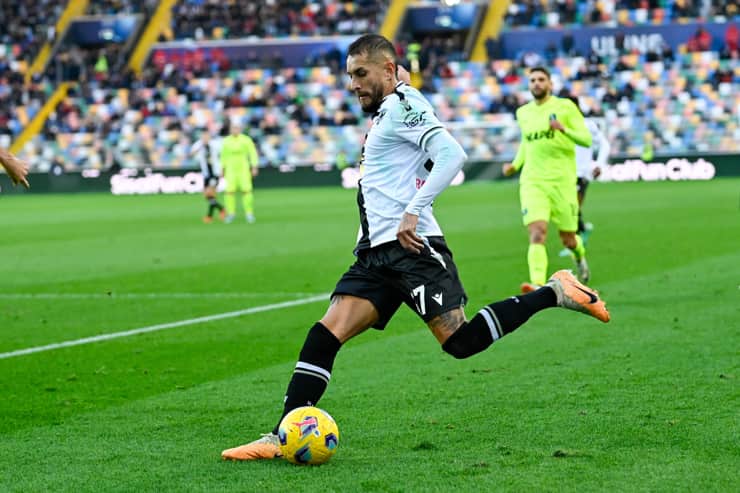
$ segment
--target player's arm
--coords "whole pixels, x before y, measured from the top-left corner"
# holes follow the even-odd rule
[[[522,136],[521,141],[514,159],[511,163],[505,163],[502,168],[503,176],[510,176],[520,171],[523,166],[525,162],[526,152],[526,142]]]
[[[517,150],[514,160],[510,163],[505,163],[502,168],[503,176],[510,176],[520,171],[523,166],[525,162],[526,156],[526,141],[524,137],[524,132],[522,131],[520,126],[521,135],[520,144]],[[519,120],[519,111],[517,111],[517,120]]]
[[[579,109],[570,101],[565,101],[564,105],[556,119],[551,115],[550,124],[550,128],[561,131],[567,137],[576,144],[583,147],[591,147],[592,143],[591,133],[586,125],[585,120]]]
[[[247,135],[247,145],[246,149],[247,155],[247,160],[251,169],[251,174],[256,177],[259,173],[259,169],[258,154],[256,146],[253,139]]]
[[[0,164],[5,169],[13,184],[16,185],[20,182],[26,189],[31,188],[27,180],[28,170],[28,164],[24,161],[18,158],[8,151],[4,149],[0,148]]]
[[[416,228],[421,211],[433,201],[452,181],[462,168],[467,156],[460,144],[444,129],[440,129],[427,139],[425,149],[434,163],[434,166],[424,184],[418,190],[406,208],[400,223],[397,236],[402,246],[408,250],[419,254],[424,246],[422,240],[416,234]]]
[[[609,155],[611,151],[611,146],[604,132],[594,123],[596,130],[595,140],[597,140],[599,149],[594,169],[592,171],[593,178],[597,178],[600,174],[602,169],[607,163]]]

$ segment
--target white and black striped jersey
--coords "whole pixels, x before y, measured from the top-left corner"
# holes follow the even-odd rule
[[[190,148],[190,155],[194,155],[200,167],[202,174],[206,180],[212,177],[219,177],[221,169],[219,161],[219,143],[215,140],[211,140],[206,146],[201,140],[197,140]]]
[[[373,247],[396,239],[397,230],[404,211],[428,176],[433,164],[425,148],[429,138],[443,130],[443,126],[437,118],[430,104],[419,91],[399,81],[393,93],[385,97],[379,109],[372,117],[372,125],[366,137],[362,155],[363,174],[359,184],[358,201],[360,212],[360,230],[358,236],[357,250]],[[442,236],[442,231],[433,215],[431,203],[421,210],[416,233],[421,236]]]
[[[592,146],[588,147],[576,146],[575,151],[577,177],[589,180],[593,179],[593,169],[596,167],[603,167],[607,162],[610,151],[610,145],[605,135],[601,130],[596,121],[591,118],[586,118],[585,123],[592,137]],[[594,162],[594,149],[598,147],[598,152],[596,160]]]

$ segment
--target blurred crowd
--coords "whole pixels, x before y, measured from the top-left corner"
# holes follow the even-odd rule
[[[199,132],[221,133],[230,120],[239,119],[258,144],[262,166],[328,164],[343,166],[357,162],[367,122],[354,97],[346,91],[347,80],[340,67],[343,53],[325,53],[300,68],[284,68],[281,63],[245,63],[236,68],[215,50],[207,60],[194,54],[174,63],[155,54],[139,75],[128,69],[122,45],[111,44],[86,50],[75,46],[60,46],[45,75],[24,83],[22,50],[0,46],[0,140],[17,134],[44,102],[58,80],[75,81],[67,96],[48,117],[42,132],[24,148],[24,154],[38,170],[50,169],[55,164],[67,169],[135,167],[175,168],[196,166],[186,154]],[[568,37],[542,52],[524,52],[515,60],[497,59],[484,64],[465,62],[463,35],[431,35],[418,38],[400,35],[396,53],[405,66],[419,70],[422,90],[473,160],[511,159],[520,139],[513,112],[530,99],[526,76],[528,68],[542,64],[552,68],[557,93],[578,95],[583,113],[602,119],[616,155],[639,155],[648,138],[652,147],[666,153],[740,151],[740,73],[737,23],[729,23],[723,40],[714,40],[701,28],[675,52],[668,44],[643,54],[630,51],[618,43],[615,56],[577,53]],[[309,35],[338,31],[334,22],[351,12],[365,12],[367,21],[377,23],[380,2],[325,2],[314,8],[304,1],[232,2],[204,0],[183,0],[177,4],[173,31],[184,37],[223,38],[258,34],[262,36]],[[714,3],[679,1],[638,2],[647,9],[686,10],[685,15],[703,15],[701,8],[719,16]],[[579,13],[593,6],[625,8],[636,2],[564,2],[533,2],[563,13],[577,3]],[[155,1],[110,1],[94,2],[91,12],[104,13],[121,6],[129,11],[147,11]],[[223,24],[224,31],[214,31],[222,19],[239,18],[229,8],[251,8],[260,16],[259,26]],[[714,41],[722,42],[723,50],[709,50]],[[294,22],[304,15],[315,23]]]
[[[181,0],[175,8],[173,18],[173,29],[178,39],[220,39],[254,37],[267,38],[294,36],[310,36],[344,34],[360,34],[368,32],[377,32],[381,21],[381,17],[389,2],[385,0],[360,0],[351,2],[335,0],[326,0],[319,2],[304,0],[271,0],[260,2],[249,0]]]
[[[596,24],[623,25],[659,24],[692,20],[728,20],[740,15],[740,3],[735,0],[588,0],[584,1],[568,0],[525,0],[511,2],[505,19],[508,26],[556,27],[581,24],[592,25]]]

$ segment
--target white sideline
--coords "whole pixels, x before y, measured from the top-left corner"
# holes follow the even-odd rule
[[[279,297],[313,296],[317,293],[297,292],[225,292],[221,293],[213,292],[207,292],[199,293],[195,292],[149,293],[118,293],[114,292],[106,293],[98,292],[100,293],[0,293],[0,299],[48,299],[52,300],[59,299],[149,299],[181,299],[215,298],[219,299],[228,298],[245,298],[266,297],[270,296]]]
[[[245,315],[301,305],[328,299],[329,293],[278,303],[259,306],[228,312],[156,325],[118,332],[89,337],[12,351],[0,354],[0,359],[4,359],[63,348],[104,341],[173,328],[218,320],[237,317]]]

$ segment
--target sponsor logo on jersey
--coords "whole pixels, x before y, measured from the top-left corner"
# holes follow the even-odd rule
[[[408,109],[410,110],[404,115],[403,124],[408,128],[413,128],[419,126],[425,122],[425,116],[426,110],[417,111],[419,110]]]
[[[542,130],[529,133],[525,135],[526,140],[530,142],[542,139],[553,139],[555,135],[555,129],[550,129],[548,130]]]

